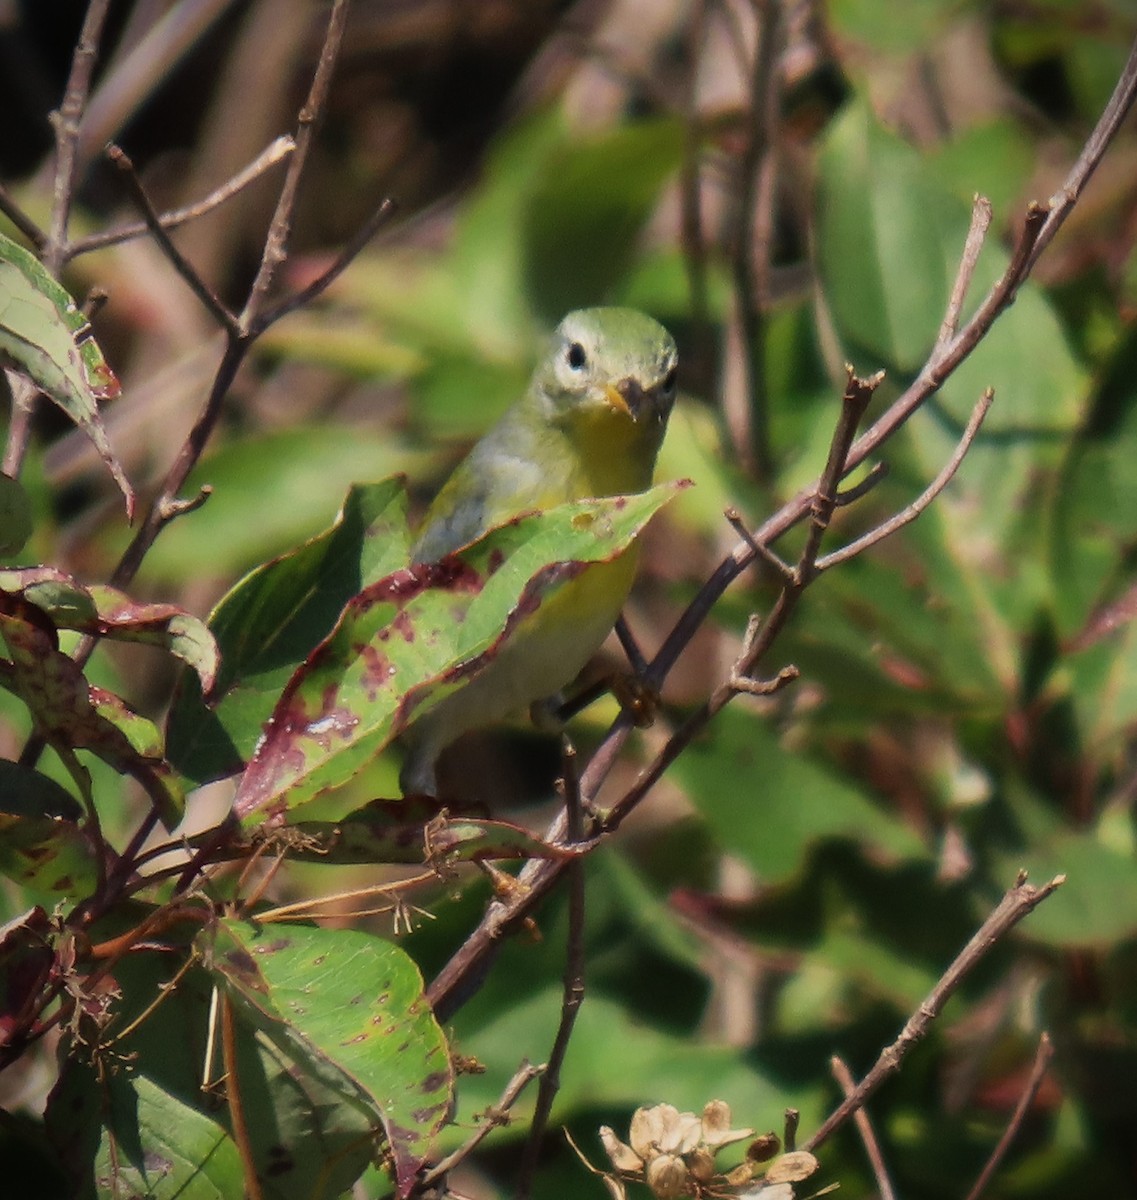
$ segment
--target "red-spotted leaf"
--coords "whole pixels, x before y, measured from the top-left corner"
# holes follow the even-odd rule
[[[441,810],[420,798],[375,800],[336,822],[301,821],[295,827],[304,836],[289,858],[335,864],[444,862],[520,858],[565,858],[573,853],[547,842],[522,827],[509,822],[455,815]]]
[[[348,604],[337,626],[287,683],[239,786],[234,811],[246,823],[282,817],[284,812],[346,782],[406,727],[412,715],[420,715],[496,655],[522,618],[531,614],[563,583],[579,575],[591,563],[610,562],[624,552],[652,515],[686,482],[661,485],[640,495],[576,502],[515,519],[442,562],[403,568],[365,589]]]
[[[135,602],[123,592],[105,585],[83,585],[68,575],[51,567],[38,566],[29,568],[0,570],[0,591],[21,596],[49,616],[53,625],[97,637],[159,645],[194,668],[206,689],[211,686],[216,676],[219,656],[217,646],[207,626],[198,618],[173,605]]]
[[[88,750],[121,772],[134,776],[147,792],[162,822],[169,828],[180,819],[184,798],[161,754],[161,736],[153,724],[132,712],[120,698],[88,683],[77,663],[57,649],[56,631],[42,610],[17,595],[0,592],[0,634],[9,652],[10,662],[0,661],[0,684],[18,696],[30,711],[37,731],[54,747],[67,755],[73,750]]]
[[[86,433],[113,475],[124,496],[129,518],[133,515],[135,495],[111,449],[97,407],[97,402],[119,395],[119,384],[96,343],[90,326],[67,291],[47,271],[32,253],[0,234],[0,363],[24,374],[49,397]]]
[[[354,930],[272,925],[266,927],[225,919],[199,936],[198,945],[207,967],[234,1003],[242,1022],[270,1040],[294,1065],[294,1069],[326,1086],[341,1103],[366,1114],[372,1127],[385,1135],[393,1162],[397,1195],[406,1196],[452,1106],[453,1074],[445,1038],[424,998],[422,977],[412,960],[395,945]]]
[[[182,681],[167,723],[167,749],[171,761],[185,777],[198,784],[240,772],[252,754],[256,742],[288,678],[332,628],[347,602],[365,587],[389,574],[408,560],[410,540],[405,518],[406,500],[403,480],[398,477],[351,488],[335,525],[291,552],[253,570],[220,601],[210,618],[210,628],[221,649],[222,667],[207,705],[192,679]]]

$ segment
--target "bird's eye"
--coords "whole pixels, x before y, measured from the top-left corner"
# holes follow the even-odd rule
[[[570,368],[575,371],[582,370],[586,364],[587,358],[586,352],[582,344],[578,342],[572,342],[568,348],[567,353],[567,362]]]

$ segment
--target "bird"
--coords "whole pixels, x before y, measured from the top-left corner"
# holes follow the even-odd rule
[[[474,446],[453,472],[428,509],[411,549],[411,565],[436,562],[518,515],[573,501],[643,492],[649,488],[677,390],[678,353],[672,334],[652,317],[625,307],[594,307],[570,312],[560,323],[524,394]],[[412,723],[402,738],[405,754],[399,782],[404,795],[438,796],[436,761],[447,745],[469,730],[487,726],[556,694],[573,681],[612,630],[630,591],[638,561],[636,543],[610,562],[596,563],[565,584],[522,621],[497,655],[467,681]]]

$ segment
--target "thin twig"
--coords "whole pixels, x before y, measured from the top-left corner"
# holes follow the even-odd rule
[[[915,520],[942,492],[958,470],[974,440],[994,398],[993,390],[988,388],[973,409],[966,427],[951,457],[932,482],[919,497],[891,518],[842,548],[818,559],[816,566],[819,573],[854,558]]]
[[[507,1084],[498,1102],[481,1115],[481,1123],[468,1140],[423,1174],[419,1182],[420,1188],[426,1188],[442,1178],[467,1158],[480,1143],[496,1128],[508,1122],[508,1113],[522,1092],[533,1079],[542,1075],[544,1068],[524,1061]]]
[[[616,620],[615,631],[618,639],[627,657],[632,670],[638,679],[647,668],[647,661],[624,617],[622,615]]]
[[[880,1200],[895,1200],[896,1194],[891,1182],[881,1150],[866,1110],[862,1106],[854,1115],[854,1121],[863,1144],[876,1182]],[[855,1081],[848,1067],[840,1057],[834,1055],[830,1061],[831,1071],[846,1097],[851,1096],[856,1088]]]
[[[724,510],[724,516],[731,526],[754,552],[759,557],[774,569],[783,580],[793,579],[793,569],[770,548],[754,539],[738,510],[731,506]]]
[[[528,1200],[539,1159],[541,1146],[554,1100],[560,1085],[560,1072],[576,1020],[584,998],[584,964],[585,882],[583,861],[578,859],[568,872],[568,931],[561,1017],[546,1067],[539,1084],[538,1094],[527,1140],[521,1157],[515,1194],[518,1200]],[[562,781],[565,817],[570,844],[580,843],[585,836],[575,750],[566,737],[563,744],[562,763]]]
[[[1040,1088],[1054,1054],[1054,1050],[1048,1033],[1042,1032],[1030,1075],[1010,1120],[1000,1139],[968,1195],[966,1200],[979,1200],[1019,1131]]]
[[[4,185],[0,182],[0,210],[33,247],[40,254],[50,237],[22,208]]]
[[[969,229],[948,304],[934,348],[939,349],[948,344],[957,333],[960,315],[986,235],[990,227],[993,213],[990,201],[983,196],[977,194],[974,198]]]
[[[758,21],[756,49],[751,63],[744,146],[739,157],[733,205],[731,267],[738,334],[738,348],[743,384],[737,397],[723,397],[737,455],[758,480],[768,480],[772,472],[765,352],[765,316],[769,300],[769,259],[774,207],[774,151],[778,110],[778,46],[782,35],[781,0],[769,0],[755,13]]]
[[[701,167],[703,133],[698,114],[699,67],[705,36],[707,0],[694,0],[688,26],[687,45],[688,65],[683,106],[684,145],[679,177],[680,236],[690,299],[693,353],[697,372],[706,369],[710,361],[712,342],[709,312],[707,250],[702,213]]]
[[[157,220],[162,230],[169,231],[209,213],[239,193],[294,150],[294,141],[289,135],[277,138],[253,161],[201,200],[193,204],[158,215]],[[81,237],[70,244],[67,250],[68,261],[81,255],[129,241],[141,236],[151,230],[149,221],[141,221]]]
[[[888,1077],[896,1072],[907,1053],[927,1032],[930,1025],[967,976],[995,945],[1021,920],[1065,882],[1065,875],[1058,875],[1048,883],[1037,888],[1027,883],[1025,871],[1020,873],[1015,883],[937,982],[906,1023],[896,1040],[882,1051],[869,1073],[855,1089],[822,1124],[804,1147],[812,1152],[831,1136],[858,1109],[862,1107]]]
[[[295,144],[270,230],[266,238],[261,266],[239,319],[236,332],[227,325],[227,342],[209,393],[195,423],[169,469],[158,494],[112,576],[112,585],[122,587],[133,579],[144,557],[177,506],[171,507],[201,455],[220,416],[222,404],[253,340],[266,327],[258,319],[265,291],[270,287],[275,270],[285,253],[300,175],[306,162],[314,125],[320,117],[342,35],[347,0],[335,0],[309,96],[299,116]]]
[[[329,16],[324,41],[308,95],[299,113],[294,152],[289,162],[265,243],[260,265],[239,320],[243,330],[252,330],[260,315],[274,281],[276,270],[287,256],[293,218],[299,193],[299,186],[313,142],[316,124],[322,115],[342,40],[347,13],[348,0],[334,0]]]
[[[889,472],[888,464],[884,462],[877,462],[860,482],[838,492],[835,501],[837,507],[844,507],[859,501],[888,476]]]
[[[232,336],[238,335],[240,331],[235,317],[187,259],[181,254],[167,231],[141,183],[129,156],[117,145],[109,145],[106,151],[107,158],[121,175],[135,203],[143,215],[146,226],[176,271],[187,284],[218,324]]]
[[[51,117],[56,139],[56,156],[53,189],[53,209],[48,242],[44,249],[44,266],[55,276],[63,265],[71,207],[74,197],[81,120],[87,103],[100,39],[109,8],[109,0],[90,0],[71,64],[70,73],[60,107]]]
[[[331,264],[317,278],[297,292],[280,300],[277,304],[265,310],[256,320],[251,328],[254,335],[285,316],[317,299],[342,273],[367,245],[395,211],[395,203],[389,198],[384,198],[376,209],[347,243]]]

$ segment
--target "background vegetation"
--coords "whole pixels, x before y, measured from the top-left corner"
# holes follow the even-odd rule
[[[19,475],[34,512],[32,540],[10,562],[47,564],[91,585],[116,578],[137,602],[171,603],[202,618],[242,574],[330,527],[350,486],[405,472],[414,508],[524,385],[543,334],[572,306],[612,301],[651,311],[680,341],[683,389],[658,476],[696,482],[652,522],[628,624],[649,660],[739,536],[723,509],[754,531],[822,473],[843,408],[844,364],[886,379],[868,396],[867,425],[924,376],[981,192],[994,212],[962,317],[1016,260],[1027,202],[1055,195],[1122,73],[1137,14],[1124,0],[1018,3],[854,3],[356,1],[302,182],[289,253],[261,310],[319,280],[327,289],[241,346],[218,335],[218,311],[244,307],[289,156],[173,237],[213,297],[194,294],[152,236],[49,261],[75,296],[107,290],[93,326],[124,390],[103,412],[112,447],[143,502],[134,532],[95,449],[60,413],[37,409],[25,457],[11,428],[4,470]],[[471,987],[433,990],[443,1025],[417,1028],[424,1065],[447,1042],[469,1067],[434,1157],[460,1144],[524,1059],[546,1062],[562,1019],[566,944],[587,978],[548,1132],[526,1149],[531,1097],[448,1177],[461,1196],[603,1194],[560,1136],[560,1124],[598,1165],[600,1124],[625,1133],[637,1105],[727,1100],[737,1125],[782,1131],[784,1109],[799,1109],[802,1142],[842,1097],[830,1056],[865,1074],[1023,868],[1038,885],[1063,872],[1067,882],[990,951],[868,1108],[897,1195],[966,1197],[1035,1074],[1012,1148],[983,1193],[996,1198],[1129,1193],[1137,1180],[1137,928],[1134,587],[1137,138],[1126,123],[1077,206],[987,338],[875,456],[889,473],[835,513],[823,553],[877,528],[918,496],[949,459],[984,388],[995,400],[957,473],[920,519],[817,579],[754,669],[785,685],[726,703],[751,612],[770,614],[786,584],[767,556],[724,592],[667,676],[655,725],[624,740],[598,802],[615,803],[680,730],[694,735],[641,805],[478,971]],[[239,1129],[208,1159],[201,1142],[166,1146],[178,1170],[145,1170],[160,1131],[234,1128],[189,1088],[201,1059],[170,1066],[177,1029],[196,1029],[210,991],[194,971],[125,1045],[84,1057],[75,1047],[116,1036],[173,975],[168,953],[130,954],[93,973],[78,933],[104,946],[169,898],[177,873],[82,925],[67,887],[49,887],[13,849],[30,816],[11,781],[2,887],[5,1037],[0,1162],[28,1196],[76,1195],[96,1159],[108,1195],[239,1195],[249,1176]],[[328,6],[300,0],[162,4],[112,4],[79,134],[70,241],[139,219],[130,179],[101,156],[109,139],[124,147],[158,212],[201,200],[293,127],[320,53]],[[317,908],[352,937],[395,935],[429,984],[462,948],[500,880],[465,864],[446,869],[290,861],[267,889],[277,905],[415,877],[362,918],[342,899]],[[53,230],[51,109],[60,104],[85,5],[24,3],[0,34],[6,234]],[[541,832],[562,808],[558,744],[519,727],[465,743],[451,759],[448,796]],[[310,1158],[274,1176],[259,1158],[264,1196],[385,1195],[389,1177],[366,1161],[366,1122],[313,1135],[305,1123],[339,1086],[322,1078],[292,1132]],[[114,760],[85,756],[81,774],[49,749],[36,770],[97,810],[99,846],[127,847],[152,803]],[[176,683],[170,656],[117,642],[92,656],[86,675],[161,727]],[[818,1150],[822,1168],[798,1194],[837,1182],[848,1197],[881,1191],[851,1122]],[[302,815],[332,821],[396,790],[394,748]],[[206,444],[178,495],[209,499],[179,516],[150,509],[214,386]],[[248,1011],[268,1100],[246,1083],[249,1109],[278,1108],[292,1060]],[[587,785],[618,715],[608,696],[570,724]],[[0,753],[28,767],[28,698],[3,693]],[[230,806],[231,781],[190,792],[185,833],[213,828]],[[183,745],[174,719],[168,757],[190,783],[211,774]],[[342,274],[323,273],[362,227],[377,233]],[[217,870],[207,893],[216,904],[256,889]],[[770,546],[791,564],[809,547],[793,528]],[[20,1006],[52,989],[40,1029]],[[724,705],[704,727],[687,725],[717,695]],[[506,835],[479,826],[482,851]],[[402,1013],[422,991],[411,971]],[[198,937],[162,929],[184,951]]]

